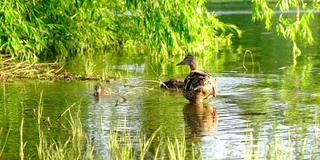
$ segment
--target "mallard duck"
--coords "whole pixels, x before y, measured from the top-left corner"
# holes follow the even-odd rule
[[[188,76],[186,77],[184,81],[183,92],[184,97],[190,101],[196,103],[200,103],[205,99],[212,97],[216,97],[217,85],[216,79],[211,76],[207,71],[198,70],[198,66],[197,62],[196,57],[192,55],[189,55],[185,57],[183,61],[177,64],[177,66],[182,65],[189,65],[190,67],[190,72]]]
[[[111,95],[112,92],[110,88],[98,86],[95,86],[95,91],[94,96],[99,97],[104,96]]]
[[[185,79],[177,78],[173,78],[169,79],[170,80],[164,82],[161,84],[161,88],[171,89],[178,90],[182,89],[183,88],[184,80]]]

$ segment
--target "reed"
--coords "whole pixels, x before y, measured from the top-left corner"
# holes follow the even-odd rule
[[[187,158],[186,157],[186,143],[184,138],[182,139],[178,139],[176,136],[174,140],[172,143],[168,137],[166,142],[167,146],[167,147],[169,154],[170,159],[178,160],[183,159]]]
[[[25,136],[24,127],[25,120],[22,117],[20,128],[20,144],[19,155],[20,159],[33,159],[36,157],[39,159],[48,159],[46,160],[55,159],[94,159],[93,147],[87,138],[86,134],[83,130],[81,121],[80,116],[80,106],[74,115],[70,110],[75,104],[75,103],[69,107],[61,114],[57,120],[57,123],[50,122],[50,119],[45,118],[42,116],[43,108],[43,93],[41,92],[39,101],[37,111],[34,110],[35,114],[34,113],[37,128],[37,132],[39,136],[38,142],[36,145],[37,148],[36,153],[31,153],[31,158],[29,152],[27,155],[25,152],[30,149],[32,144],[28,144],[24,137]],[[57,137],[52,135],[50,129],[55,127],[59,127],[63,128],[68,132],[67,136],[59,136]],[[8,133],[4,142],[5,143],[0,143],[1,148],[0,157],[5,149],[10,130],[8,130]],[[46,126],[45,128],[42,126]]]
[[[187,143],[190,143],[184,137],[180,138],[176,137],[172,138],[166,137],[161,139],[159,134],[160,128],[159,128],[148,138],[146,139],[144,134],[138,134],[135,136],[129,136],[133,135],[127,131],[117,132],[112,129],[109,133],[108,146],[110,151],[110,155],[112,159],[171,159],[175,160],[192,159],[206,159],[202,154],[201,148],[196,146],[201,144],[194,144],[197,142],[191,142],[191,146]],[[292,139],[290,135],[288,137],[284,137],[280,135],[272,135],[268,141],[263,144],[257,143],[250,131],[247,136],[244,146],[242,154],[240,157],[247,160],[270,159],[277,159],[281,160],[290,159],[305,159],[314,158],[313,155],[307,155],[306,148],[306,139],[302,139],[302,145],[297,146],[297,141]],[[232,154],[228,154],[224,159],[233,159]],[[149,147],[153,145],[153,149]],[[313,135],[317,138],[317,135]],[[232,152],[232,146],[230,152]]]
[[[67,109],[59,119],[58,121],[62,127],[66,127],[69,133],[70,133],[66,140],[64,137],[55,138],[50,136],[50,134],[46,134],[42,129],[38,130],[39,134],[39,143],[37,144],[38,158],[41,159],[93,159],[93,147],[87,138],[87,137],[83,130],[82,125],[80,118],[80,111],[79,107],[76,114],[74,115],[70,112],[70,108],[75,105],[73,105],[67,108]],[[67,127],[60,122],[60,118],[66,113],[69,113],[67,118],[66,116],[67,121]]]
[[[176,137],[172,138],[167,137],[165,138],[160,138],[158,134],[162,127],[160,127],[148,137],[150,138],[146,138],[146,135],[141,133],[136,134],[129,132],[131,131],[126,131],[118,132],[113,129],[109,132],[108,145],[110,152],[111,159],[142,159],[140,160],[147,159],[171,159],[175,160],[192,159],[199,159],[199,155],[201,158],[201,155],[195,154],[195,149],[193,148],[190,149],[192,155],[187,155],[187,146],[185,138],[180,138]]]
[[[141,136],[140,137],[139,133],[135,135],[131,133],[126,131],[122,132],[117,132],[113,130],[110,131],[108,143],[111,158],[116,160],[121,159],[134,159],[138,158],[139,159],[143,159],[145,158],[154,139],[160,128],[154,132],[149,139],[145,135]],[[139,150],[138,152],[136,148],[133,147],[137,144],[139,146]],[[157,148],[155,154],[157,155],[159,148]]]
[[[289,137],[285,137],[281,135],[272,135],[268,141],[264,143],[264,145],[255,144],[254,139],[251,132],[248,136],[245,145],[244,151],[243,158],[248,160],[269,159],[277,159],[281,160],[292,159],[313,159],[312,155],[307,155],[306,152],[306,139],[293,140],[289,132]],[[302,141],[302,145],[298,145],[296,144],[301,141]],[[315,138],[317,138],[317,133],[314,134]],[[308,157],[310,158],[305,158]]]
[[[9,130],[8,130],[6,135],[3,142],[3,140],[0,140],[0,149],[1,147],[0,153],[0,157],[1,159],[4,150],[8,141],[10,132],[11,129],[9,127]],[[0,131],[0,136],[3,137],[1,136],[3,133],[3,128],[1,128]]]
[[[24,142],[23,135],[23,130],[24,122],[24,118],[22,118],[20,129],[20,153],[19,151],[20,155],[20,159],[23,160],[24,160],[25,156],[24,158],[24,149],[26,145],[26,142]]]
[[[57,119],[59,126],[65,129],[64,131],[68,132],[67,137],[53,137],[47,128],[43,128],[45,121],[49,124],[53,124],[43,117],[43,93],[41,92],[38,103],[38,107],[35,116],[35,120],[39,139],[37,143],[37,153],[33,153],[31,158],[25,152],[30,145],[25,139],[24,124],[26,119],[22,118],[20,126],[20,135],[19,153],[20,159],[29,159],[33,158],[44,159],[95,159],[94,148],[86,135],[81,122],[80,113],[81,115],[79,104],[73,103],[63,111]],[[160,127],[150,135],[138,131],[138,133],[125,130],[117,130],[112,128],[108,135],[108,147],[111,159],[174,159],[178,160],[187,159],[206,159],[202,156],[201,147],[196,146],[196,142],[186,139],[185,135],[170,137],[163,135]],[[292,136],[286,137],[279,135],[270,135],[267,142],[263,145],[257,144],[252,133],[249,131],[243,154],[243,159],[303,159],[308,153],[307,139],[303,138],[292,139]],[[9,129],[3,141],[0,141],[0,158],[7,158],[9,157],[1,157],[4,151],[9,137],[10,129]],[[314,139],[318,142],[318,132],[315,132]],[[57,127],[55,124],[48,127]],[[227,155],[226,159],[232,158]],[[2,128],[0,134],[2,137]],[[311,158],[312,155],[307,155]],[[303,143],[296,143],[298,141]]]

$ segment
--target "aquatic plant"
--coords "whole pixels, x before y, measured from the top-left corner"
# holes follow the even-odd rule
[[[108,142],[108,146],[110,151],[110,155],[112,159],[156,159],[161,159],[166,158],[175,160],[192,159],[198,159],[202,156],[196,153],[196,151],[200,153],[199,148],[188,148],[184,137],[180,138],[177,137],[171,138],[170,137],[160,138],[159,132],[161,129],[161,127],[153,132],[151,136],[147,137],[147,135],[140,132],[136,133],[132,133],[131,131],[123,131],[121,132],[114,129],[110,130],[109,135]],[[191,153],[187,153],[188,149]]]
[[[10,132],[10,128],[7,132],[7,133],[4,140],[0,140],[0,149],[1,147],[0,153],[0,157],[2,157],[3,152],[6,146]],[[3,128],[1,128],[0,131],[0,136],[2,137],[3,132]]]
[[[36,113],[30,114],[35,116],[37,131],[39,139],[37,139],[38,143],[36,145],[37,149],[37,153],[31,153],[32,157],[35,156],[39,159],[93,159],[93,147],[87,138],[87,137],[83,130],[81,120],[79,116],[80,111],[78,106],[78,110],[75,115],[70,112],[71,108],[75,106],[75,103],[69,106],[57,119],[57,123],[51,122],[50,118],[46,118],[42,116],[43,108],[43,93],[41,92],[37,110],[31,110]],[[25,154],[25,149],[31,147],[24,138],[25,135],[24,130],[24,118],[22,118],[20,128],[20,148],[19,155],[20,159],[29,159],[30,154]],[[53,137],[50,132],[52,128],[56,127],[60,127],[65,129],[68,133],[66,137],[62,136],[57,137]],[[67,120],[67,124],[62,118]],[[43,126],[47,126],[44,129]],[[5,148],[5,145],[2,147]]]

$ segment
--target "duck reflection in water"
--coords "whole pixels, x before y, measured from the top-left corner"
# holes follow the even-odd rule
[[[216,110],[212,105],[205,103],[188,103],[190,104],[186,104],[183,110],[184,119],[187,125],[190,127],[191,131],[191,138],[195,138],[199,137],[208,136],[212,135],[213,131],[217,124],[218,119],[218,115]]]

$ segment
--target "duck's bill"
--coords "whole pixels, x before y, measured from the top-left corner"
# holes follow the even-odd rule
[[[179,63],[175,66],[184,65],[185,63],[183,61]]]

